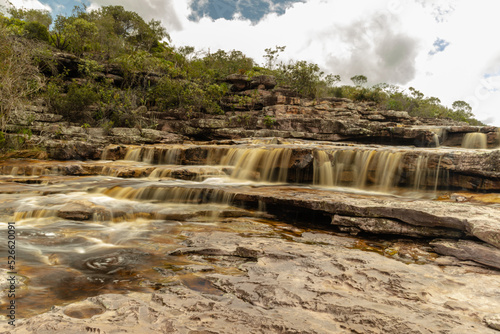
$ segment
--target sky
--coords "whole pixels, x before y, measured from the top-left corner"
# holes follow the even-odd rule
[[[198,51],[239,50],[260,64],[264,64],[265,49],[277,46],[287,46],[279,59],[286,62],[290,60],[304,60],[318,64],[326,73],[339,74],[345,83],[350,83],[349,77],[360,74],[367,76],[369,84],[385,83],[398,85],[406,89],[413,87],[430,97],[438,97],[444,105],[451,106],[453,101],[462,100],[470,104],[477,119],[491,125],[500,126],[500,45],[494,37],[500,29],[500,22],[497,18],[497,0],[278,0],[48,0],[10,0],[15,7],[45,9],[50,10],[54,16],[61,13],[70,13],[72,8],[83,1],[91,9],[107,5],[123,5],[125,9],[135,11],[147,20],[154,19],[161,20],[171,36],[172,44],[176,46],[194,46]]]

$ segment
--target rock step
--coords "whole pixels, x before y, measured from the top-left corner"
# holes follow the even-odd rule
[[[281,170],[286,169],[286,179],[280,180],[296,183],[312,183],[330,186],[339,185],[348,185],[357,183],[381,185],[384,164],[393,164],[393,174],[385,182],[387,186],[395,185],[418,188],[459,188],[477,191],[483,190],[500,191],[500,150],[474,150],[441,148],[431,149],[408,147],[385,147],[372,145],[360,146],[352,146],[348,144],[339,144],[323,143],[311,144],[299,141],[274,139],[276,144],[268,144],[264,147],[263,143],[272,143],[273,139],[254,141],[254,144],[242,144],[228,145],[223,141],[216,145],[169,145],[135,146],[113,145],[107,147],[103,153],[102,159],[119,160],[124,159],[159,164],[201,165],[214,164],[226,164],[249,169],[250,175],[268,175],[269,179],[262,181],[278,181],[272,178]],[[323,183],[322,177],[339,179]],[[340,164],[344,166],[339,176],[335,176]],[[360,181],[360,173],[364,173],[364,179]],[[318,164],[322,164],[323,168],[318,169]]]
[[[136,183],[123,187],[117,186],[109,188],[104,187],[92,189],[96,192],[113,197],[132,200],[149,200],[173,202],[205,203],[212,202],[228,203],[246,208],[265,208],[266,212],[288,220],[298,220],[302,223],[316,225],[320,224],[326,227],[334,225],[345,231],[357,233],[361,231],[367,233],[429,238],[476,238],[493,247],[488,247],[488,252],[468,252],[469,259],[485,264],[479,257],[492,252],[500,259],[500,220],[500,208],[496,206],[478,206],[462,203],[447,203],[425,200],[410,201],[394,197],[373,196],[331,192],[322,190],[283,186],[263,187],[223,187],[190,185],[186,187],[167,185]],[[497,267],[494,261],[486,264]]]
[[[233,168],[229,167],[208,166],[133,166],[124,164],[108,163],[62,162],[30,160],[10,160],[0,162],[0,175],[9,175],[14,177],[12,182],[23,182],[22,177],[45,176],[51,175],[68,176],[91,176],[100,175],[124,178],[140,178],[144,177],[159,178],[171,178],[185,180],[203,180],[209,177],[226,176],[232,173]],[[27,178],[23,183],[37,183],[31,178]]]

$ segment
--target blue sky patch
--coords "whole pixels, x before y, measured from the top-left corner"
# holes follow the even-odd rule
[[[215,20],[222,18],[229,20],[237,13],[241,14],[242,18],[251,20],[253,22],[259,22],[265,15],[273,12],[279,14],[283,14],[288,7],[297,2],[305,2],[302,0],[273,0],[269,1],[261,0],[210,0],[206,1],[200,0],[194,0],[191,5],[193,12],[189,19],[195,21],[196,21],[205,16],[209,17]]]
[[[434,55],[438,53],[443,52],[450,44],[449,42],[443,39],[437,38],[435,42],[433,43],[434,49],[430,51],[429,50],[429,55]]]

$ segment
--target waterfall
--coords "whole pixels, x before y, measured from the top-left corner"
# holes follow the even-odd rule
[[[129,147],[125,155],[124,160],[137,161],[141,161],[142,155],[142,148],[140,147]]]
[[[474,149],[486,149],[487,147],[487,135],[483,133],[467,133],[464,137],[462,142],[462,146],[463,148]]]
[[[313,176],[313,184],[323,186],[338,186],[343,185],[365,189],[369,183],[382,191],[386,191],[395,184],[399,180],[400,172],[401,160],[403,156],[400,152],[396,152],[369,150],[356,151],[347,149],[342,149],[329,153],[325,151],[317,150],[314,155]]]
[[[292,151],[288,148],[275,148],[267,149],[263,148],[245,149],[238,148],[231,149],[221,161],[221,165],[225,165],[234,166],[234,170],[230,177],[238,179],[262,181],[263,182],[286,182],[288,174],[288,168]]]

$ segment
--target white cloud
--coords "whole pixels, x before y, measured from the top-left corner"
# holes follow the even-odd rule
[[[10,7],[9,2],[15,7],[17,8],[34,9],[47,10],[52,11],[52,8],[48,5],[41,2],[37,0],[8,0],[10,1],[4,0],[0,0],[0,6],[6,7]]]
[[[415,59],[418,53],[419,40],[416,28],[408,32],[399,14],[401,8],[391,7],[389,2],[364,0],[339,2],[311,0],[305,3],[297,3],[288,9],[284,15],[270,14],[256,24],[242,20],[212,20],[206,17],[198,22],[185,22],[183,30],[172,33],[173,43],[194,45],[198,48],[233,48],[241,50],[261,63],[264,49],[278,45],[287,47],[284,57],[315,62],[329,71],[347,77],[359,74],[366,74],[372,82],[388,81],[395,83],[405,83],[414,78],[415,68]],[[433,38],[430,46],[436,40]]]
[[[483,0],[475,2],[461,1],[456,2],[453,11],[447,15],[447,19],[435,26],[435,34],[450,43],[446,50],[433,56],[422,55],[417,61],[419,71],[411,84],[426,94],[438,97],[445,103],[449,105],[456,100],[464,100],[470,103],[478,119],[500,126],[500,115],[498,111],[500,104],[500,92],[486,92],[484,88],[484,75],[496,73],[500,70],[500,45],[491,41],[492,37],[500,28],[500,23],[496,17],[494,1]]]

